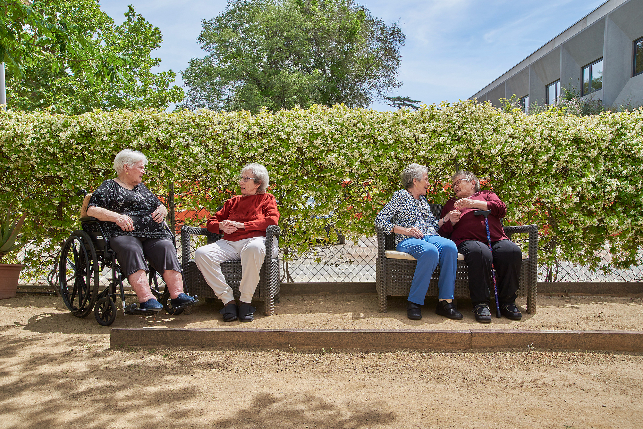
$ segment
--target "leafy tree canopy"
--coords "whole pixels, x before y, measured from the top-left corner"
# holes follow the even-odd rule
[[[198,39],[208,56],[191,60],[189,66],[183,73],[183,79],[189,89],[184,107],[191,109],[204,108],[215,110],[246,110],[258,112],[263,106],[272,111],[291,108],[297,105],[304,107],[317,104],[329,106],[342,103],[350,107],[365,107],[391,89],[401,85],[397,80],[397,72],[400,62],[399,48],[404,44],[405,36],[396,24],[388,26],[381,20],[372,16],[368,10],[350,0],[230,0],[225,11],[217,17],[203,22],[203,29]]]
[[[7,85],[7,101],[10,108],[25,110],[48,108],[57,113],[78,114],[97,108],[102,109],[126,108],[133,109],[149,107],[163,109],[184,98],[181,87],[171,85],[175,78],[174,71],[152,73],[151,69],[160,64],[160,59],[151,57],[151,52],[160,46],[162,39],[161,31],[149,23],[130,6],[125,15],[126,21],[117,27],[112,19],[101,10],[96,0],[56,0],[27,2],[8,0],[0,6],[8,15],[0,24],[0,53],[8,64]]]

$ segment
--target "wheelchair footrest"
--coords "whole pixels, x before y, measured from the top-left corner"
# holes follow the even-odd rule
[[[155,316],[160,310],[141,309],[138,304],[134,303],[125,307],[124,312],[127,315],[153,316]]]

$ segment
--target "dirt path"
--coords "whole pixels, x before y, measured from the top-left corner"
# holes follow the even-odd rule
[[[643,417],[643,356],[627,354],[553,352],[534,350],[486,353],[373,353],[213,350],[109,350],[109,330],[100,326],[90,317],[78,320],[69,314],[56,297],[25,295],[0,302],[0,428],[157,428],[162,427],[225,428],[504,428],[640,428]],[[526,329],[643,329],[643,304],[640,298],[539,298],[539,311],[518,324],[495,321],[490,326]],[[282,297],[278,315],[270,318],[259,317],[248,329],[272,327],[349,328],[408,326],[401,303],[394,303],[387,314],[379,314],[364,297],[348,297],[349,308],[334,303],[326,297]],[[155,321],[119,316],[114,326],[220,326],[216,305],[204,305],[180,319],[167,317]],[[458,329],[458,323],[431,317],[428,313],[416,329]],[[472,319],[461,322],[468,330],[476,326]]]

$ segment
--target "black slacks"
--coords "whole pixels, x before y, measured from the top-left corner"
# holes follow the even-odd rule
[[[461,243],[458,247],[459,253],[463,254],[468,267],[470,296],[474,306],[480,303],[489,303],[490,297],[490,291],[493,291],[493,281],[491,272],[492,254],[487,243],[474,240],[470,240]],[[514,303],[519,284],[520,271],[522,260],[522,253],[519,246],[509,240],[491,242],[493,251],[493,264],[495,268],[499,305]]]

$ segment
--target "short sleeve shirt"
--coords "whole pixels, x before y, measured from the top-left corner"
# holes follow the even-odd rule
[[[134,231],[123,231],[119,226],[112,222],[103,222],[109,236],[129,235],[144,238],[163,238],[172,239],[172,236],[165,222],[159,223],[153,220],[151,215],[162,202],[142,183],[137,185],[131,190],[119,185],[116,181],[110,179],[103,182],[92,195],[88,207],[94,206],[103,208],[132,218],[134,225]]]

